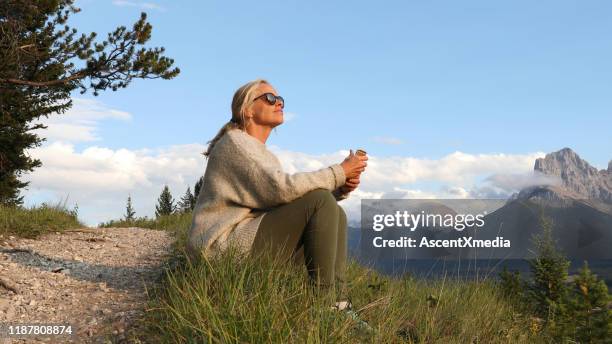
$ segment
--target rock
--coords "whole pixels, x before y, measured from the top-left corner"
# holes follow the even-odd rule
[[[9,306],[4,312],[6,316],[7,319],[11,319],[14,318],[15,314],[15,311],[13,307],[9,305]]]
[[[547,154],[544,158],[540,158],[535,161],[534,171],[543,173],[547,175],[559,177],[561,180],[563,188],[585,199],[595,199],[610,203],[612,203],[612,161],[608,164],[608,169],[599,171],[584,160],[579,157],[576,153],[569,148],[565,148],[559,151]]]
[[[36,304],[36,302],[33,298],[28,304],[31,306],[35,306]]]
[[[0,310],[2,311],[6,311],[10,306],[10,301],[4,298],[0,298]]]

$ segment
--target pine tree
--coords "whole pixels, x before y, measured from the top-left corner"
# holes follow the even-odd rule
[[[135,217],[134,219],[135,212],[132,206],[131,196],[128,196],[126,210],[125,220],[128,221],[134,221]]]
[[[165,185],[158,199],[158,203],[156,206],[156,217],[172,214],[175,210],[175,206],[174,201],[168,186]]]
[[[185,213],[190,212],[188,211],[194,210],[193,209],[195,205],[195,198],[194,196],[191,192],[190,187],[188,187],[186,192],[178,203],[178,211]]]
[[[574,282],[575,287],[572,292],[572,317],[574,320],[576,328],[576,341],[580,343],[604,343],[606,339],[612,338],[612,312],[608,307],[608,303],[610,299],[607,286],[603,280],[598,279],[596,275],[591,272],[586,261],[583,266]]]
[[[556,339],[561,340],[572,336],[572,331],[571,318],[569,306],[569,291],[565,283],[568,276],[568,270],[570,263],[561,252],[557,250],[555,242],[552,235],[552,230],[553,224],[550,218],[541,216],[542,233],[534,239],[537,257],[529,261],[530,269],[532,273],[532,281],[528,288],[528,297],[535,308],[536,313],[546,321],[552,333]]]
[[[194,197],[197,201],[202,185],[203,185],[204,178],[205,177],[201,176],[196,183],[194,189]]]
[[[508,298],[518,300],[522,297],[522,293],[524,289],[524,282],[521,278],[519,271],[509,271],[506,265],[504,265],[503,270],[499,274],[500,279],[499,284],[501,290],[504,295]]]
[[[20,180],[22,174],[32,171],[41,165],[41,161],[30,157],[25,151],[40,146],[43,140],[34,130],[47,128],[41,124],[31,124],[40,117],[64,113],[72,106],[71,93],[77,89],[84,93],[90,89],[94,95],[108,89],[115,90],[127,87],[134,78],[150,79],[155,78],[171,79],[180,73],[178,68],[172,69],[173,60],[163,56],[164,48],[148,48],[144,47],[151,37],[152,26],[147,21],[144,12],[132,28],[118,27],[103,40],[96,42],[96,33],[77,35],[77,30],[66,25],[70,15],[80,10],[73,5],[75,0],[1,0],[0,5],[0,205],[22,205],[23,199],[19,192],[29,184]]]

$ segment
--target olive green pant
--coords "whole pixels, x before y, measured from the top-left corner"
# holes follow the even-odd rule
[[[265,214],[259,226],[251,252],[253,254],[263,253],[269,250],[278,255],[284,260],[306,265],[311,282],[318,286],[325,288],[335,286],[342,293],[344,292],[347,254],[347,219],[345,213],[329,190],[321,189],[316,189],[291,202],[272,209]]]

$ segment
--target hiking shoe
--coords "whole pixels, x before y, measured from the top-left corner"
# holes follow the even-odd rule
[[[375,330],[365,321],[360,318],[356,312],[352,310],[352,304],[349,299],[349,301],[344,301],[336,302],[334,306],[331,306],[331,309],[344,312],[346,314],[354,321],[358,324],[359,328],[364,329],[371,332]]]

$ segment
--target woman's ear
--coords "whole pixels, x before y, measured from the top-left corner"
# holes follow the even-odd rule
[[[247,121],[253,117],[253,112],[251,107],[247,107],[244,112],[244,120]]]

